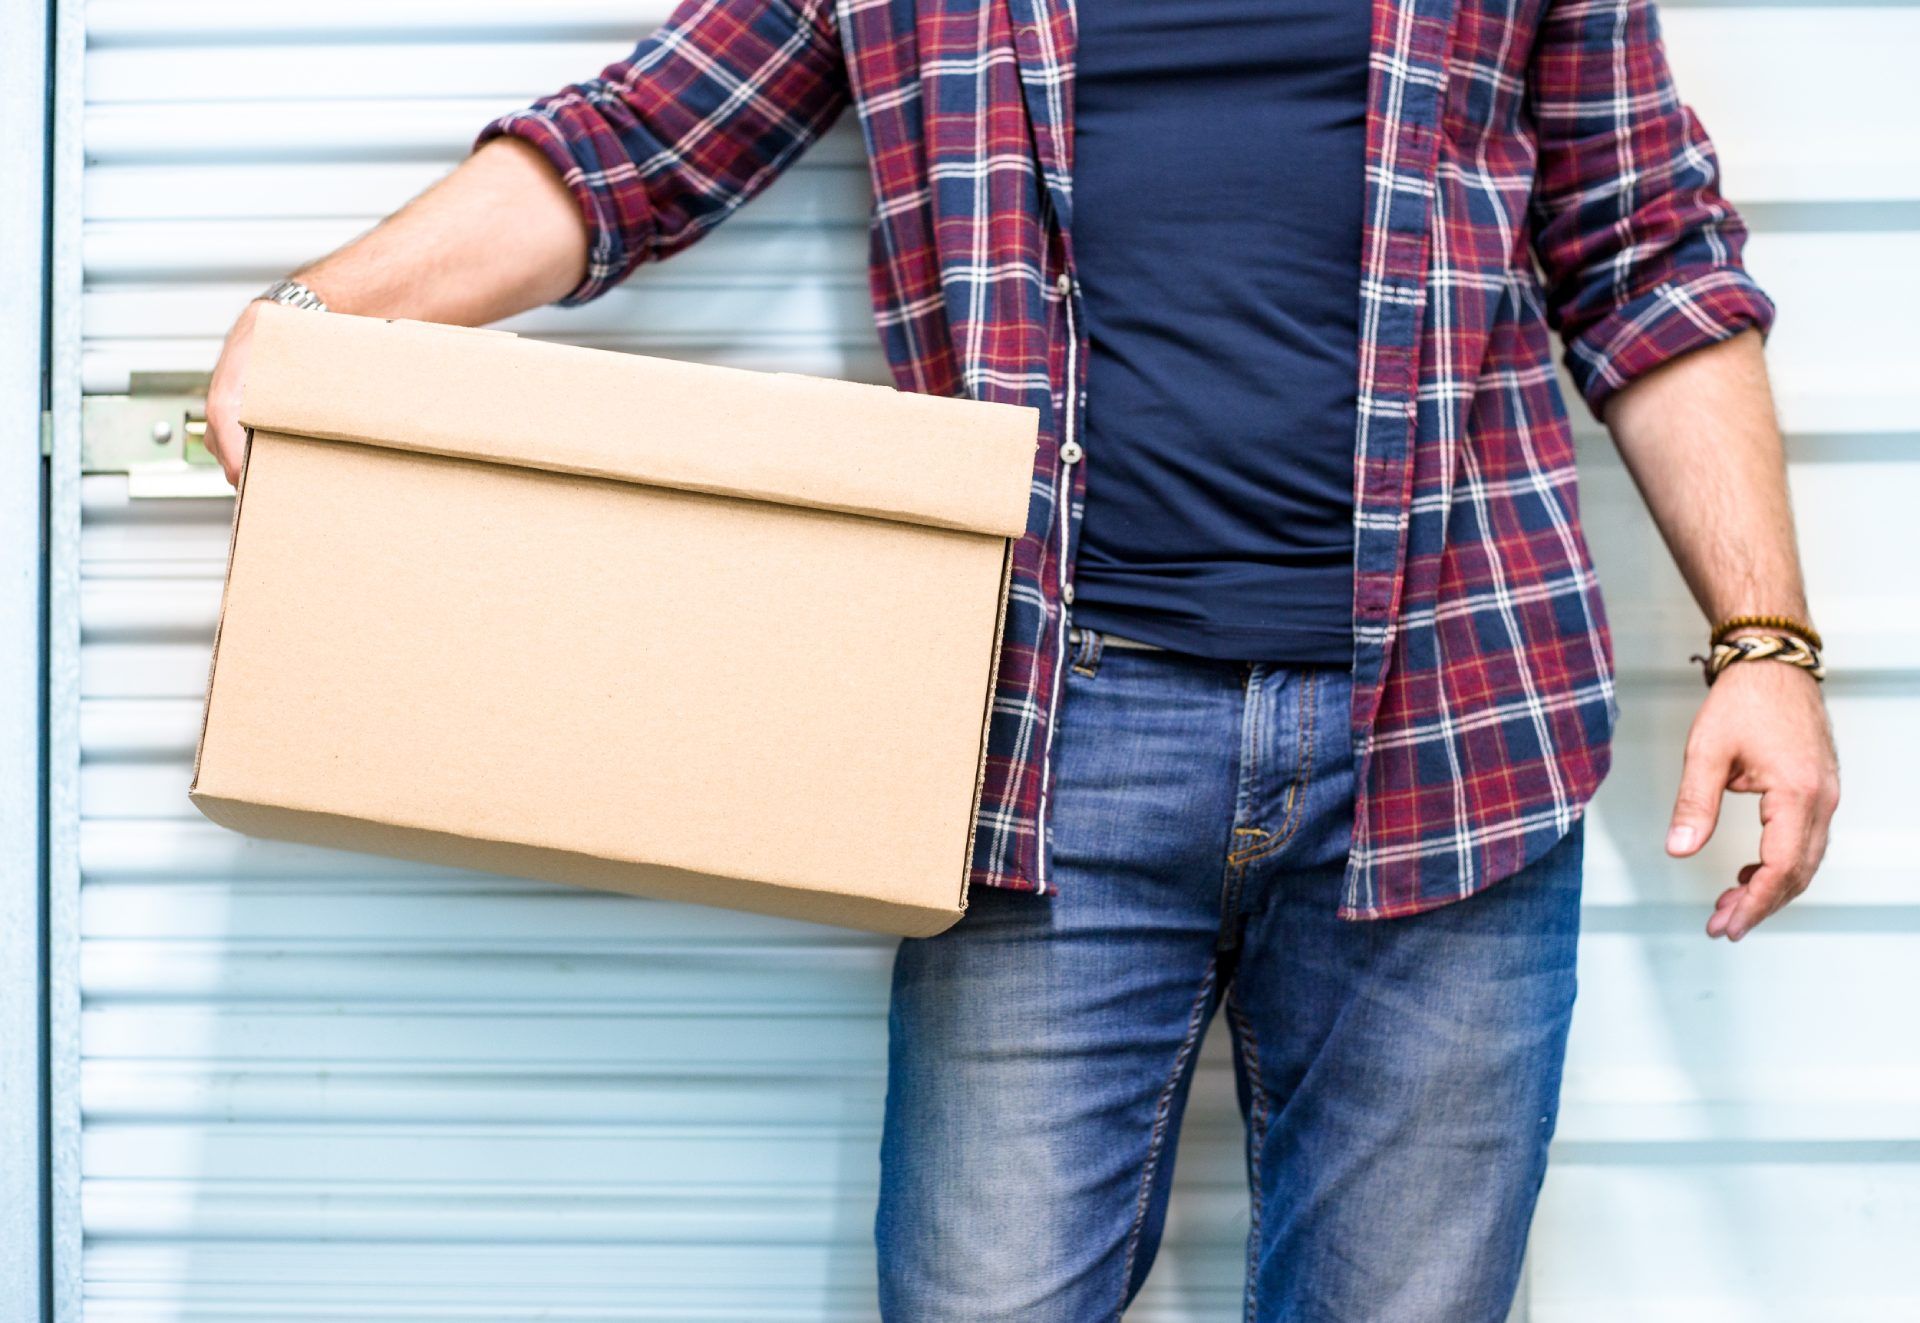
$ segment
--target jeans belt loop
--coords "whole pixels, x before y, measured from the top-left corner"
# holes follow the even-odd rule
[[[1104,641],[1102,634],[1096,629],[1074,628],[1069,631],[1069,642],[1072,648],[1071,669],[1090,679],[1097,674]]]

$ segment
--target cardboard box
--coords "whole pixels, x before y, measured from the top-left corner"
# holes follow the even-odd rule
[[[506,334],[266,307],[260,311],[242,416],[252,431],[191,799],[214,822],[253,834],[909,935],[933,934],[962,914],[1012,540],[1024,529],[1037,426],[1035,411],[827,380],[725,369],[528,341]]]

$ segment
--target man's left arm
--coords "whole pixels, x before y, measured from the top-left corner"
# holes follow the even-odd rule
[[[1741,264],[1747,229],[1720,191],[1718,161],[1703,126],[1678,95],[1664,49],[1655,0],[1546,0],[1530,62],[1528,100],[1539,149],[1531,228],[1549,318],[1566,340],[1568,366],[1589,407],[1607,423],[1694,595],[1710,620],[1755,613],[1807,617],[1779,437],[1760,348],[1775,309]],[[1836,759],[1816,680],[1796,667],[1759,659],[1729,666],[1712,687],[1690,733],[1668,846],[1673,855],[1694,855],[1712,834],[1725,790],[1758,792],[1763,826],[1760,856],[1720,898],[1707,932],[1737,939],[1805,888],[1820,860],[1837,795]]]
[[[1750,330],[1667,362],[1608,397],[1603,416],[1679,568],[1706,616],[1715,622],[1745,614],[1779,614],[1806,621],[1808,614],[1788,497],[1785,462],[1758,333]],[[1707,926],[1708,935],[1736,940],[1807,888],[1822,858],[1839,792],[1837,759],[1818,683],[1808,672],[1785,664],[1756,661],[1729,666],[1710,689],[1687,738],[1680,788],[1667,840],[1669,853],[1690,857],[1702,847],[1715,830],[1723,794],[1729,790],[1760,795],[1760,860],[1741,869],[1737,884],[1722,892]]]

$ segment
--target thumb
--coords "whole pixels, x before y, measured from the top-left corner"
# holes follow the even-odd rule
[[[1709,746],[1689,747],[1684,760],[1681,779],[1667,840],[1668,853],[1677,857],[1691,856],[1704,846],[1714,832],[1723,795],[1731,775],[1731,759],[1726,753]]]

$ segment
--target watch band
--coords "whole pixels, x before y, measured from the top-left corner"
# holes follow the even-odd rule
[[[322,312],[329,311],[326,303],[310,288],[300,281],[288,278],[276,281],[256,297],[256,301],[269,301],[296,308]]]

